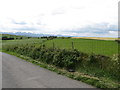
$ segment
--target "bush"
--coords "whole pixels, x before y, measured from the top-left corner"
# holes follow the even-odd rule
[[[4,36],[3,35],[2,40],[14,40],[14,37],[10,37]]]
[[[118,43],[120,43],[120,40],[114,40]]]
[[[119,77],[120,73],[120,53],[119,55],[115,54],[115,56],[114,54],[111,60],[111,62],[109,66],[110,66],[109,71],[111,74],[112,72],[112,75],[116,77],[116,79],[117,77],[119,81],[120,79],[120,75]]]

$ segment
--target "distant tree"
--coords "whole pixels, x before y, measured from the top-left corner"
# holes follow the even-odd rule
[[[42,38],[43,39],[48,37],[44,36],[40,38]]]
[[[120,43],[120,40],[114,40],[119,43]]]
[[[57,38],[57,36],[50,36],[46,37],[48,36],[42,36],[44,37],[40,37],[48,40],[49,40]]]
[[[7,36],[3,36],[2,39],[3,40],[7,40]]]
[[[20,39],[23,39],[21,36]]]
[[[14,40],[14,38],[12,37],[10,38],[7,39],[9,40]]]
[[[3,36],[2,39],[3,40],[14,40],[14,38],[12,37]]]
[[[72,37],[67,37],[68,39]]]
[[[32,37],[28,37],[28,39],[30,38]]]
[[[66,37],[61,37],[63,39]]]

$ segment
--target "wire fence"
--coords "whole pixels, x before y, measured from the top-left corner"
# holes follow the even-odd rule
[[[57,42],[54,42],[46,44],[46,47],[58,48],[65,49],[76,49],[83,52],[88,53],[93,53],[97,54],[110,55],[117,54],[118,52],[118,45],[116,44],[112,44],[108,42],[109,43],[105,42],[106,43],[102,42],[98,42],[100,43],[89,41],[91,42],[76,42],[73,41],[69,42],[61,42],[63,43],[59,42],[61,43]]]

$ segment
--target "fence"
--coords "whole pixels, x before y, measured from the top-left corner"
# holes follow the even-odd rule
[[[90,41],[91,42],[73,42],[75,41],[67,42],[53,42],[53,41],[49,43],[45,43],[45,46],[48,47],[56,48],[67,49],[76,49],[83,52],[88,53],[100,54],[105,55],[110,55],[108,56],[115,54],[119,53],[118,52],[118,44],[116,42],[112,43],[107,41],[103,42],[98,42],[100,43],[96,42],[92,41],[94,42]]]

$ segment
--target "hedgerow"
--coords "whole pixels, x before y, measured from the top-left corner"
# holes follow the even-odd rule
[[[79,51],[75,49],[68,50],[68,49],[49,48],[48,48],[43,45],[39,46],[31,45],[11,45],[13,46],[8,45],[8,46],[3,47],[4,50],[18,53],[22,55],[28,56],[39,61],[41,61],[45,63],[54,65],[60,68],[64,68],[68,70],[71,69],[78,70],[78,68],[85,68],[85,70],[90,70],[90,68],[96,69],[96,68],[100,70],[102,72],[99,72],[101,76],[102,74],[103,76],[104,72],[108,73],[110,77],[114,77],[116,79],[120,80],[120,76],[119,78],[120,72],[120,58],[119,60],[120,55],[114,55],[111,57],[101,55],[91,54],[84,53]]]

